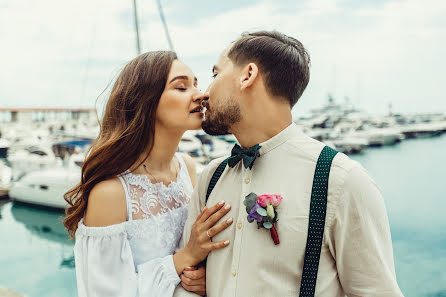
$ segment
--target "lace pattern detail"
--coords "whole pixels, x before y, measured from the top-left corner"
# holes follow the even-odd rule
[[[124,179],[127,185],[129,196],[129,215],[133,220],[154,218],[160,215],[168,213],[170,211],[184,207],[188,204],[193,190],[187,168],[182,158],[176,154],[180,167],[176,181],[172,181],[167,187],[163,182],[156,183],[152,183],[146,175],[138,174],[134,174],[128,171],[121,175]]]

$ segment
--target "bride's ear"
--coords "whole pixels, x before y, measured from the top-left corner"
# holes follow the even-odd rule
[[[258,70],[259,72],[257,65],[254,63],[250,63],[244,67],[242,73],[240,80],[240,91],[244,91],[245,90],[253,85],[258,76]]]

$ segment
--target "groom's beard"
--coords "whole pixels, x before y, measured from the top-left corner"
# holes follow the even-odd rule
[[[212,135],[225,135],[230,134],[229,129],[230,131],[231,126],[241,120],[241,113],[239,104],[232,98],[218,107],[210,108],[208,102],[205,102],[204,105],[208,111],[206,115],[206,119],[202,122],[202,128],[207,134]]]

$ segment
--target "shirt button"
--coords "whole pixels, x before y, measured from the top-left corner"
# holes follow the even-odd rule
[[[234,268],[232,271],[232,274],[235,278],[236,274],[236,270]]]
[[[241,229],[242,227],[242,223],[238,223],[237,226],[238,229]]]
[[[249,184],[250,182],[250,178],[245,178],[245,180],[244,180],[246,184]]]

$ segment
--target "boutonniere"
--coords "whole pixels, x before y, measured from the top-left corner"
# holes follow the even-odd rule
[[[251,193],[245,197],[244,204],[246,206],[246,210],[248,214],[247,220],[251,223],[256,221],[259,229],[262,228],[269,229],[273,240],[276,246],[280,243],[278,235],[274,225],[278,220],[278,216],[276,208],[279,205],[283,198],[279,195],[275,194],[262,194],[258,196],[254,193]]]

